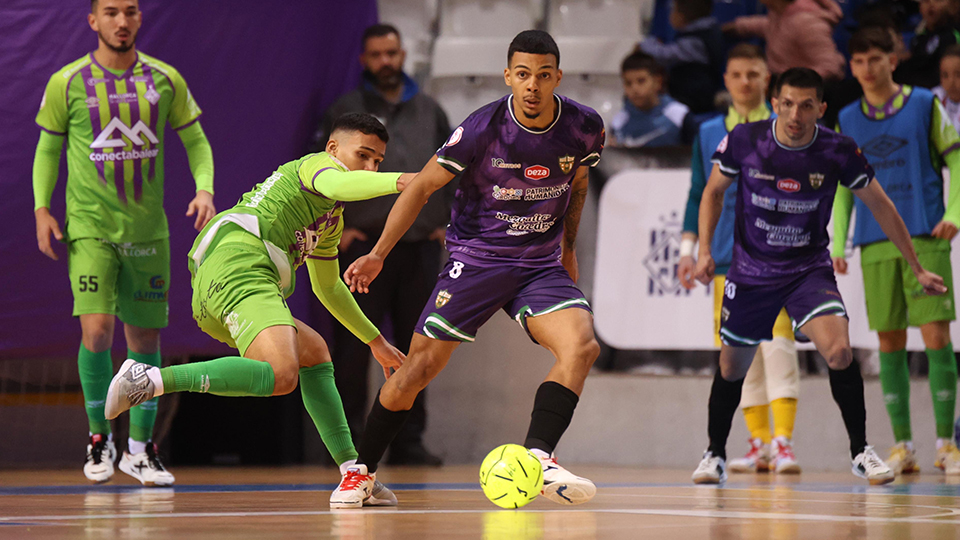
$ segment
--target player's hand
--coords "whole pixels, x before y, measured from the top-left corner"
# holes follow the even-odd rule
[[[369,293],[369,284],[378,276],[383,266],[383,259],[377,255],[372,253],[357,259],[348,267],[343,276],[344,282],[348,285],[351,292]]]
[[[694,277],[696,269],[696,260],[691,256],[682,256],[677,268],[677,275],[681,284],[685,289],[690,290],[695,287]]]
[[[187,218],[196,214],[195,225],[194,223],[195,230],[200,231],[216,214],[216,210],[213,203],[213,195],[205,190],[198,190],[194,199],[188,204],[188,208],[186,214]]]
[[[947,221],[942,221],[932,230],[931,235],[936,238],[945,239],[949,241],[953,239],[958,234],[958,227]]]
[[[922,286],[925,294],[933,296],[940,295],[946,293],[948,289],[944,284],[943,278],[940,276],[924,269],[920,269],[922,270],[916,274],[916,278]]]
[[[694,277],[696,279],[705,285],[709,285],[714,278],[716,266],[714,261],[710,253],[700,253],[696,266]]]
[[[54,260],[59,260],[58,255],[54,252],[50,240],[51,233],[59,241],[63,240],[63,235],[56,220],[49,212],[49,208],[44,207],[36,209],[35,214],[37,238],[39,250],[48,257]]]
[[[832,260],[833,268],[836,274],[841,275],[846,275],[848,270],[848,265],[846,260],[842,257],[833,257]]]
[[[397,189],[399,192],[403,192],[413,179],[416,177],[417,173],[402,173],[397,181]]]
[[[572,249],[568,250],[563,248],[560,261],[562,265],[568,272],[575,284],[578,281],[579,273],[578,263],[576,251]]]
[[[398,369],[406,358],[404,354],[385,340],[382,335],[380,335],[369,343],[372,353],[377,361],[382,366],[385,378],[389,378],[391,375],[390,369]]]
[[[355,240],[365,241],[368,240],[368,236],[360,230],[355,228],[345,228],[342,233],[340,241],[338,245],[338,250],[341,252],[345,252]]]

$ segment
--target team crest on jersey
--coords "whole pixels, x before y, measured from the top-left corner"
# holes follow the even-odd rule
[[[161,96],[153,86],[151,86],[144,95],[144,98],[152,104],[154,105],[160,100]]]
[[[448,290],[440,290],[435,301],[435,306],[439,309],[446,305],[450,300],[452,298],[452,294],[449,293]]]
[[[819,189],[824,181],[824,174],[820,173],[811,173],[809,176],[809,181],[811,186],[815,189]]]
[[[569,155],[559,157],[559,165],[563,174],[568,174],[572,170],[574,163],[574,157]]]

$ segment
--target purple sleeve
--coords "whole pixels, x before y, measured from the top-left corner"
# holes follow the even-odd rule
[[[723,174],[729,177],[740,175],[741,165],[736,156],[735,146],[736,134],[741,130],[735,129],[725,136],[718,145],[711,159],[712,162],[718,164],[720,169]]]
[[[458,126],[453,132],[441,148],[436,152],[438,164],[453,174],[458,175],[471,165],[475,157],[476,139],[476,129],[468,119]]]
[[[588,141],[587,153],[581,160],[580,165],[594,167],[599,163],[605,142],[605,130],[602,126],[598,135],[594,136],[592,141]]]
[[[845,153],[848,157],[841,173],[840,184],[852,190],[860,189],[866,187],[875,176],[874,170],[865,157],[859,147],[852,143],[844,147]]]

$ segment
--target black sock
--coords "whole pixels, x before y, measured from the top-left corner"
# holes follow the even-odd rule
[[[847,369],[839,370],[828,369],[832,395],[840,410],[850,441],[851,456],[854,458],[863,451],[867,444],[865,429],[866,418],[863,383],[859,362],[855,358]]]
[[[539,449],[549,454],[552,453],[571,420],[579,398],[576,393],[558,383],[551,381],[546,381],[540,385],[536,394],[534,406],[531,416],[531,420],[525,442],[525,447]]]
[[[726,381],[721,375],[719,366],[716,371],[708,404],[708,435],[710,440],[708,449],[714,456],[726,459],[725,447],[732,425],[733,417],[740,403],[744,378],[736,381]]]
[[[357,462],[366,465],[370,473],[376,472],[378,464],[386,450],[403,426],[411,410],[395,411],[390,411],[384,408],[380,402],[380,395],[379,390],[365,425],[363,433],[357,446],[358,456]]]

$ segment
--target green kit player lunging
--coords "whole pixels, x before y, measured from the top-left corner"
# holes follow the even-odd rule
[[[906,223],[922,266],[943,277],[949,292],[942,296],[926,296],[896,247],[888,240],[869,211],[858,200],[853,244],[860,247],[869,326],[879,334],[881,386],[896,441],[887,463],[897,474],[919,472],[912,440],[909,404],[910,385],[906,346],[907,326],[920,327],[929,361],[929,380],[937,433],[937,457],[934,465],[949,475],[960,475],[960,453],[952,439],[957,380],[957,367],[948,324],[956,318],[951,275],[950,242],[957,234],[960,217],[960,139],[939,101],[927,89],[896,84],[891,76],[896,65],[893,39],[887,29],[863,28],[850,39],[851,69],[864,91],[864,97],[841,110],[838,129],[855,140],[876,171],[876,177]],[[836,273],[845,273],[848,267],[843,255],[854,200],[849,189],[839,188],[834,205],[835,234],[832,254]],[[940,170],[945,163],[950,169],[950,190],[944,207],[944,181]]]
[[[39,250],[58,261],[49,236],[67,242],[69,276],[74,299],[73,315],[79,317],[83,333],[77,360],[91,435],[83,472],[90,481],[100,483],[113,477],[116,452],[103,404],[113,370],[110,351],[117,315],[123,323],[128,348],[127,357],[149,365],[160,366],[160,331],[168,322],[167,296],[170,279],[168,228],[163,206],[163,165],[164,127],[167,122],[176,130],[186,148],[197,191],[187,210],[199,231],[214,215],[212,151],[198,120],[201,112],[180,74],[169,65],[135,50],[135,43],[142,16],[136,0],[92,0],[88,23],[99,36],[99,48],[55,72],[48,82],[36,120],[42,130],[32,171]],[[149,400],[132,411],[127,449],[120,461],[120,469],[147,485],[171,485],[175,478],[162,466],[151,438],[157,411],[157,400]],[[65,235],[49,210],[64,141],[68,165]]]
[[[368,346],[388,377],[403,362],[403,354],[387,342],[362,312],[339,275],[338,246],[343,229],[343,201],[363,200],[400,192],[415,174],[377,173],[388,139],[387,130],[372,115],[353,113],[341,116],[334,122],[326,150],[282,165],[273,174],[244,195],[236,206],[216,216],[201,232],[189,254],[193,291],[193,315],[202,331],[239,350],[241,355],[160,369],[131,359],[124,363],[110,385],[106,405],[106,417],[111,418],[144,401],[166,393],[187,391],[229,396],[265,396],[289,394],[300,384],[304,404],[343,476],[358,458],[334,380],[333,364],[326,344],[318,333],[292,316],[284,300],[294,292],[296,268],[306,263],[313,291],[325,307],[347,328]],[[381,484],[374,485],[364,499],[349,505],[331,496],[331,508],[346,508],[367,505],[396,505],[396,497]]]

